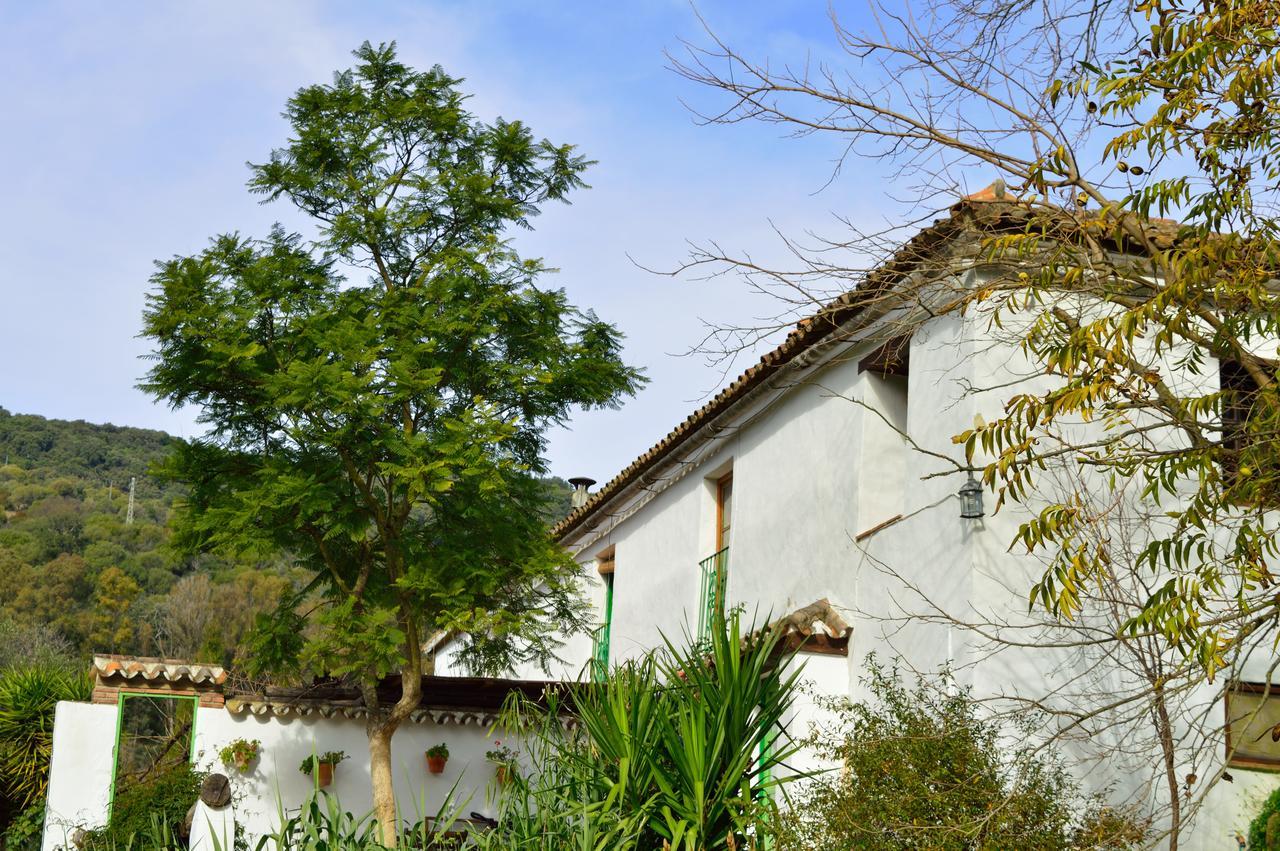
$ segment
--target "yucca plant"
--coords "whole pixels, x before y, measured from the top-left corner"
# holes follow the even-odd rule
[[[657,657],[657,671],[664,685],[657,728],[661,738],[654,770],[663,822],[655,830],[674,848],[700,849],[745,848],[752,846],[758,833],[765,829],[774,793],[797,776],[778,772],[799,746],[780,732],[793,704],[802,668],[790,664],[794,655],[782,651],[780,626],[744,633],[739,612],[734,612],[726,619],[718,617],[708,640],[680,648],[667,641],[666,652]]]
[[[791,709],[800,671],[780,648],[781,630],[743,631],[740,612],[718,620],[709,639],[678,646],[668,640],[663,650],[614,669],[605,682],[572,692],[571,702],[578,724],[571,730],[561,722],[554,698],[546,709],[517,700],[503,717],[506,725],[520,730],[535,757],[531,772],[504,793],[499,827],[490,841],[503,848],[562,849],[747,849],[767,826],[774,791],[795,776],[780,776],[776,770],[797,750],[790,738],[773,739]]]
[[[522,770],[513,772],[508,782],[497,788],[498,822],[495,828],[472,837],[476,851],[614,851],[631,851],[643,833],[644,819],[624,816],[622,808],[606,804],[608,788],[598,767],[591,767],[589,742],[581,727],[564,725],[559,698],[553,692],[544,707],[518,697],[506,706],[501,725],[522,732]]]
[[[91,696],[92,684],[86,675],[72,673],[57,666],[37,666],[10,670],[0,676],[0,792],[21,807],[27,807],[43,801],[47,790],[55,710],[58,702],[63,700],[84,701]]]

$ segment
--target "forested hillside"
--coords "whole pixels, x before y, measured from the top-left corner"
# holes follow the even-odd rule
[[[10,649],[26,655],[52,654],[83,659],[92,651],[181,656],[233,662],[255,614],[274,604],[290,582],[282,563],[236,563],[180,557],[167,547],[167,520],[178,489],[149,476],[150,465],[164,457],[174,438],[162,432],[12,414],[0,408],[0,510],[0,641],[23,646]],[[127,521],[129,483],[136,479],[133,523]]]
[[[273,606],[293,581],[285,561],[239,562],[181,556],[167,547],[169,513],[181,490],[149,475],[151,465],[162,458],[175,439],[163,432],[13,414],[0,407],[0,626],[0,658],[58,657],[82,663],[92,651],[172,656],[235,664],[255,615]],[[547,479],[551,515],[567,512],[569,487],[560,479]],[[127,523],[129,479],[136,479],[133,523]]]

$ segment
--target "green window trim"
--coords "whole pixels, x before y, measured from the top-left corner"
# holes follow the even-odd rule
[[[612,573],[608,573],[601,576],[605,586],[604,623],[593,632],[592,671],[592,679],[596,682],[601,682],[605,680],[608,672],[614,588],[614,578]]]
[[[764,732],[757,746],[757,760],[762,769],[757,777],[756,792],[757,801],[766,802],[773,797],[773,789],[774,781],[772,761],[776,740],[779,732],[777,728],[770,728]],[[772,837],[766,833],[762,838],[761,847],[762,851],[772,851],[773,847]]]
[[[701,587],[698,614],[698,641],[707,641],[717,620],[723,620],[725,613],[725,600],[727,588],[728,552],[730,548],[726,546],[699,563],[701,575]]]
[[[196,756],[195,751],[196,732],[199,706],[199,695],[175,695],[144,691],[134,691],[122,690],[118,693],[117,704],[117,715],[112,757],[112,770],[108,801],[107,820],[108,825],[113,813],[117,787],[121,742],[124,726],[124,710],[126,699],[133,697],[141,697],[177,701],[187,701],[191,703],[192,715],[191,726],[188,743],[188,764],[194,764]]]

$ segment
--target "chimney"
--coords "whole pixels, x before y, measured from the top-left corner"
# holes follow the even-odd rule
[[[575,477],[569,479],[568,483],[574,487],[571,497],[571,504],[572,508],[577,509],[586,503],[589,497],[589,488],[596,483],[595,480],[587,477]]]

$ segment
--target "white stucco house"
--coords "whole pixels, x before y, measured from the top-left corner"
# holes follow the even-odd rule
[[[699,634],[714,607],[739,607],[759,620],[801,612],[800,628],[811,635],[798,657],[816,693],[860,698],[869,655],[927,676],[946,669],[995,711],[1032,702],[1049,710],[1044,730],[1072,760],[1085,787],[1157,812],[1157,831],[1174,799],[1194,818],[1180,848],[1235,851],[1261,798],[1280,785],[1280,744],[1266,734],[1280,721],[1280,698],[1272,695],[1270,645],[1209,683],[1190,679],[1172,702],[1176,748],[1168,765],[1150,732],[1149,705],[1129,696],[1142,692],[1141,671],[1113,644],[1065,640],[1058,627],[1027,607],[1027,593],[1044,568],[1040,561],[1008,550],[1026,509],[980,507],[952,437],[1001,409],[1010,385],[1044,379],[1008,340],[997,339],[984,318],[938,309],[915,283],[942,277],[950,289],[976,287],[989,273],[976,253],[978,230],[1001,226],[1001,200],[965,199],[911,240],[859,287],[799,324],[773,349],[598,490],[581,481],[578,505],[554,532],[575,556],[600,625],[593,636],[568,636],[552,680],[576,681],[662,646],[664,638]],[[314,750],[362,751],[364,740],[358,709],[324,697],[221,695],[196,708],[194,753],[203,760],[237,735],[263,739],[267,755],[250,799],[272,800],[276,783],[291,802],[306,792],[295,764]],[[450,677],[459,685],[447,706],[424,706],[419,720],[396,735],[397,760],[406,773],[402,811],[431,806],[447,785],[421,773],[422,750],[445,739],[478,801],[491,777],[483,771],[489,724],[505,690],[543,688],[539,669],[518,670],[511,681],[472,681],[447,635],[432,647],[437,681],[426,694],[447,695]],[[111,776],[111,743],[118,734],[119,696],[105,693],[97,703],[59,706],[45,850],[62,846],[65,826],[104,817],[106,803],[93,796]],[[368,803],[368,777],[342,776],[349,809]],[[788,732],[799,732],[816,717],[812,704],[802,700]],[[271,816],[247,809],[242,818],[266,828]],[[180,675],[161,666],[144,681]]]
[[[944,459],[964,460],[952,439],[981,415],[998,415],[1013,382],[1041,380],[1035,368],[1007,341],[995,339],[986,318],[932,309],[915,284],[930,275],[947,277],[947,287],[975,288],[987,273],[976,253],[976,228],[1000,227],[1000,201],[989,192],[964,200],[906,244],[859,287],[798,324],[783,341],[593,494],[579,481],[581,503],[555,530],[561,542],[577,557],[601,624],[594,637],[570,637],[559,677],[587,677],[598,664],[614,664],[662,646],[662,638],[698,632],[710,606],[742,606],[747,614],[780,616],[824,600],[852,627],[835,650],[818,641],[804,658],[806,675],[820,693],[858,697],[869,653],[926,674],[950,667],[961,684],[996,706],[1031,701],[1060,711],[1045,727],[1074,760],[1086,788],[1158,811],[1157,830],[1167,821],[1170,791],[1145,708],[1133,710],[1121,698],[1140,686],[1116,649],[1080,647],[1054,638],[1054,626],[1029,629],[1045,616],[1028,612],[1027,593],[1044,568],[1038,560],[1008,551],[1024,512],[1008,506],[997,513],[964,505],[965,474]],[[1178,804],[1195,818],[1180,847],[1187,849],[1236,849],[1262,797],[1280,785],[1280,745],[1264,734],[1280,719],[1280,700],[1266,686],[1273,656],[1268,647],[1211,683],[1191,684],[1176,699]],[[983,626],[1006,617],[1021,639],[995,647]],[[1114,698],[1112,713],[1072,722],[1077,705],[1092,699],[1100,707]],[[439,650],[438,673],[464,673],[444,645]],[[1237,734],[1228,748],[1229,710]],[[794,724],[808,723],[803,706]]]

